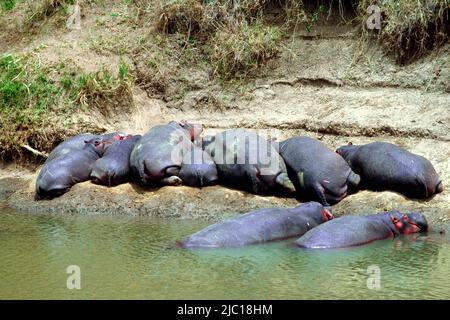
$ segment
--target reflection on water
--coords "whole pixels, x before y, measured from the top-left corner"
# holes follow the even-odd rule
[[[162,220],[147,218],[30,216],[1,209],[0,218],[0,298],[44,298],[82,299],[87,298],[180,299],[355,299],[450,298],[450,237],[437,234],[403,236],[392,240],[383,240],[364,246],[349,249],[309,251],[290,246],[288,241],[242,248],[188,251],[175,246],[175,241],[207,225],[201,221]],[[66,268],[70,265],[78,265],[81,269],[81,290],[69,290],[66,286],[67,277]],[[381,271],[381,288],[376,290],[367,289],[367,267],[377,265]]]

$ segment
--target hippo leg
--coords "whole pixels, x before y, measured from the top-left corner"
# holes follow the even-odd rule
[[[261,182],[258,178],[257,176],[258,174],[258,170],[254,167],[252,168],[246,172],[251,184],[251,188],[253,193],[256,194],[258,194],[261,188]]]
[[[294,193],[296,190],[293,184],[286,173],[280,173],[276,178],[276,183],[281,186],[285,189],[291,193]]]
[[[167,177],[174,176],[178,176],[180,171],[180,167],[178,166],[171,166],[173,167],[169,167],[165,169],[165,176]]]
[[[315,191],[317,197],[320,201],[320,202],[325,208],[329,208],[331,207],[327,200],[325,196],[325,190],[323,186],[318,183],[317,183],[313,185],[314,193]]]
[[[171,177],[166,177],[161,180],[161,183],[164,185],[174,186],[181,185],[183,183],[182,179],[177,176],[169,176]]]

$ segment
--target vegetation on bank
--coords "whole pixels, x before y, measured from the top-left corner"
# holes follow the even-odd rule
[[[408,63],[449,40],[449,12],[450,0],[375,0],[319,0],[239,0],[79,0],[83,13],[89,12],[89,7],[105,13],[96,19],[96,28],[115,30],[100,38],[90,40],[89,49],[104,54],[112,53],[118,56],[125,56],[132,64],[120,63],[116,72],[101,67],[95,72],[83,72],[68,60],[49,65],[31,54],[0,56],[0,124],[2,133],[0,137],[0,158],[13,159],[23,155],[23,144],[47,152],[63,137],[81,130],[97,130],[94,124],[72,125],[70,115],[76,111],[94,109],[104,113],[118,105],[133,105],[131,89],[135,84],[151,95],[159,95],[168,101],[181,100],[189,91],[199,90],[207,86],[237,83],[245,83],[248,78],[265,71],[270,60],[275,60],[285,49],[286,38],[300,31],[304,34],[313,32],[317,24],[326,20],[332,10],[340,16],[342,24],[360,22],[362,35],[367,39],[374,39],[400,63]],[[53,24],[48,30],[64,29],[73,0],[0,0],[0,28],[4,29],[3,21],[16,23],[17,29],[8,24],[7,32],[15,42],[31,38],[49,22]],[[368,31],[364,25],[368,16],[366,9],[373,4],[378,5],[381,11],[381,30]],[[217,97],[206,97],[209,103],[220,104]],[[9,15],[12,19],[1,20]],[[62,125],[52,126],[56,121]]]
[[[131,91],[132,77],[129,71],[129,66],[124,63],[120,64],[117,74],[113,74],[104,68],[94,73],[83,73],[68,64],[61,62],[56,65],[42,65],[39,60],[29,56],[7,55],[0,58],[0,126],[2,130],[0,137],[0,158],[7,159],[20,157],[23,153],[23,146],[29,146],[38,150],[49,151],[53,146],[53,142],[61,139],[66,134],[57,127],[51,126],[55,121],[62,122],[62,127],[66,127],[69,132],[74,124],[70,122],[72,112],[85,108],[96,108],[101,111],[121,102],[131,99]]]
[[[379,0],[375,2],[372,0],[360,0],[358,13],[361,21],[365,22],[367,16],[366,9],[371,5],[375,3],[381,10],[381,29],[377,34],[377,39],[387,53],[392,54],[396,57],[396,61],[401,64],[413,61],[415,59],[421,57],[424,53],[442,45],[450,38],[450,0],[419,0],[415,1],[407,0]],[[362,32],[367,32],[363,25]]]

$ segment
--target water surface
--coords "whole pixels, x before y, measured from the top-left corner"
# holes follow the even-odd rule
[[[84,216],[26,215],[0,207],[0,299],[205,299],[419,299],[450,299],[450,237],[437,234],[403,236],[349,249],[308,251],[289,246],[289,241],[231,249],[222,249],[189,251],[176,247],[175,241],[209,224],[205,221],[162,220],[153,218]],[[81,271],[81,290],[69,290],[66,284],[68,275],[65,271],[69,265],[78,265]],[[368,266],[380,267],[380,289],[368,289]]]

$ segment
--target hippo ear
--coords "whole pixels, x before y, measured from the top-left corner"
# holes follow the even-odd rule
[[[348,146],[352,146],[354,144],[352,142],[348,142]]]

